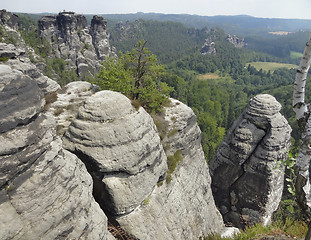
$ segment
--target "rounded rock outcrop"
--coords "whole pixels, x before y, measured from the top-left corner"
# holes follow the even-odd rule
[[[152,191],[159,180],[165,175],[167,167],[165,154],[163,149],[155,126],[152,119],[149,115],[143,108],[135,109],[132,105],[130,100],[122,94],[110,91],[100,91],[85,100],[84,104],[80,107],[77,118],[72,122],[64,136],[63,140],[65,148],[73,152],[82,159],[93,176],[96,199],[106,211],[114,215],[125,214],[132,211],[144,201]]]
[[[84,165],[77,157],[68,151],[63,149],[61,139],[56,136],[56,126],[54,118],[43,111],[44,100],[43,95],[35,80],[17,70],[12,70],[10,66],[0,65],[0,144],[0,239],[107,239],[108,235],[107,224],[107,218],[92,196],[92,179]]]

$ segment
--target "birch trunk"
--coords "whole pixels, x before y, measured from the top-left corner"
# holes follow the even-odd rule
[[[296,119],[299,121],[304,118],[306,118],[309,114],[308,107],[306,103],[305,102],[305,89],[307,74],[310,66],[311,60],[311,34],[309,40],[306,44],[306,46],[298,69],[296,75],[294,87],[293,98],[293,108],[296,114]]]
[[[298,122],[302,135],[301,137],[303,142],[296,161],[297,172],[296,187],[296,195],[297,201],[301,208],[305,212],[309,219],[311,219],[311,183],[310,179],[311,145],[311,122],[310,111],[308,106],[305,102],[305,90],[307,74],[310,67],[311,61],[311,34],[307,43],[298,69],[296,75],[294,87],[293,98],[293,108],[296,114],[296,118]],[[309,224],[309,228],[305,238],[307,240],[311,240],[311,224]]]

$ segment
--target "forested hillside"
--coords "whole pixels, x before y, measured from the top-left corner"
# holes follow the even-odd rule
[[[257,68],[246,63],[259,61],[268,64],[272,62],[285,63],[299,63],[299,56],[293,56],[291,52],[302,52],[304,47],[302,39],[306,39],[307,32],[299,32],[283,36],[272,35],[267,38],[253,35],[252,44],[245,48],[236,48],[227,41],[227,34],[221,29],[200,29],[188,28],[179,23],[169,22],[159,22],[151,20],[139,20],[139,21],[117,24],[115,28],[110,29],[112,43],[121,51],[129,51],[135,42],[141,39],[145,39],[150,50],[157,55],[159,60],[165,65],[168,73],[163,79],[168,85],[174,87],[175,91],[172,93],[172,97],[179,99],[193,108],[198,118],[199,124],[203,134],[202,144],[208,160],[212,158],[218,145],[234,121],[241,113],[249,99],[253,96],[260,93],[269,93],[276,97],[283,105],[283,112],[293,127],[293,138],[298,140],[298,132],[292,111],[291,104],[292,85],[295,77],[295,70],[284,68],[267,71]],[[200,51],[205,39],[209,39],[215,42],[217,55],[202,55]]]
[[[166,72],[161,79],[175,90],[170,95],[187,104],[195,111],[202,133],[202,143],[208,161],[212,158],[219,144],[234,121],[241,113],[250,98],[259,93],[269,93],[276,97],[283,105],[283,112],[293,127],[293,138],[298,140],[298,133],[291,107],[292,84],[294,80],[295,70],[283,68],[269,71],[258,69],[248,64],[257,61],[264,62],[295,63],[299,62],[299,52],[302,52],[307,33],[302,31],[284,36],[274,35],[254,35],[244,38],[247,44],[246,48],[235,48],[233,44],[227,41],[227,34],[224,30],[217,28],[190,28],[180,23],[169,21],[139,20],[127,22],[125,17],[122,23],[118,22],[114,19],[108,19],[111,44],[116,47],[117,51],[125,53],[132,50],[138,41],[143,39],[147,41],[146,46],[151,52],[157,56],[159,63],[165,66]],[[45,41],[37,38],[35,22],[25,16],[20,18],[21,31],[26,42],[34,48],[37,53],[46,59],[46,70],[51,72],[53,70],[65,78],[67,83],[70,79],[65,70],[66,63],[60,59],[47,59],[49,48]],[[216,55],[202,55],[200,51],[206,39],[215,43]]]

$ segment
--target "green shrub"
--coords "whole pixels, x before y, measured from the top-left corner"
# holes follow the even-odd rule
[[[169,132],[167,136],[170,137],[174,136],[178,131],[177,129],[173,129],[173,130]]]
[[[175,155],[168,156],[167,159],[168,169],[168,173],[173,173],[177,166],[182,160],[182,150],[178,150],[173,154]]]
[[[0,57],[0,62],[5,62],[9,60],[9,57]]]

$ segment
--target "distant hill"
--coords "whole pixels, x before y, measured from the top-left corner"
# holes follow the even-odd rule
[[[179,22],[189,27],[201,28],[208,27],[219,27],[223,29],[227,32],[235,34],[240,34],[244,35],[250,32],[265,32],[278,31],[295,32],[301,30],[311,30],[311,20],[301,19],[290,19],[268,18],[258,18],[246,15],[226,16],[218,15],[220,16],[205,16],[182,14],[172,14],[150,13],[140,13],[133,14],[104,14],[103,16],[107,19],[117,21],[133,21],[139,19],[144,19],[160,21],[168,21]]]
[[[140,19],[162,21],[169,21],[181,23],[188,27],[192,27],[201,29],[206,27],[210,28],[214,27],[218,27],[231,34],[243,35],[243,36],[256,33],[265,33],[278,31],[291,32],[295,32],[301,30],[311,30],[311,19],[291,19],[269,18],[259,18],[246,15],[224,16],[226,15],[210,16],[205,16],[185,14],[173,14],[151,13],[145,13],[139,12],[134,14],[101,14],[107,19],[109,25],[114,25],[118,22],[133,21]],[[37,20],[39,18],[43,15],[49,15],[52,13],[29,14],[25,13],[29,16]],[[88,20],[90,20],[92,15],[88,14],[85,14]]]

